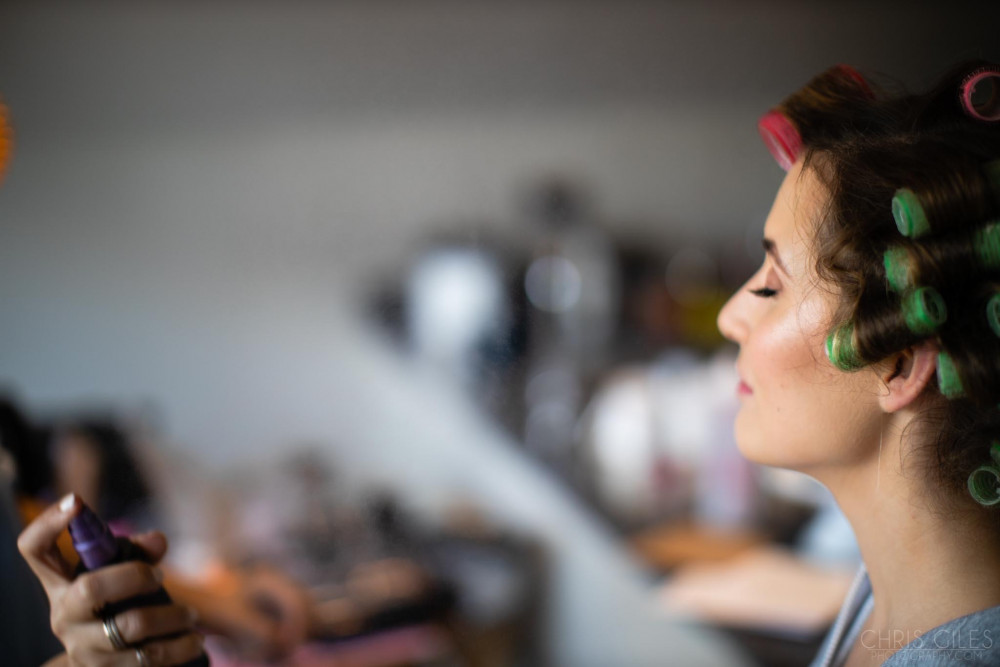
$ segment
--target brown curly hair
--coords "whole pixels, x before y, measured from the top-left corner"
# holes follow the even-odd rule
[[[990,461],[990,443],[1000,437],[1000,340],[986,317],[987,301],[1000,290],[1000,263],[982,260],[983,229],[1000,221],[1000,124],[968,114],[959,92],[970,74],[997,66],[976,60],[955,66],[927,94],[889,93],[842,65],[822,73],[774,109],[792,124],[805,166],[816,174],[828,191],[829,199],[812,242],[817,275],[841,295],[832,331],[847,331],[853,364],[839,364],[846,370],[868,367],[924,340],[933,339],[945,355],[938,367],[950,360],[956,369],[962,392],[931,387],[926,390],[946,395],[942,408],[924,414],[924,422],[933,425],[928,461],[930,471],[952,491],[965,491],[974,470]],[[884,256],[891,248],[907,261],[907,278],[915,285],[932,287],[943,299],[947,314],[944,323],[930,331],[913,330],[903,314],[904,292],[890,285]],[[904,236],[894,221],[893,197],[902,187],[911,190],[925,213],[929,229],[925,234]],[[996,86],[986,104],[995,104],[1000,88]],[[1000,489],[991,489],[1000,501]]]

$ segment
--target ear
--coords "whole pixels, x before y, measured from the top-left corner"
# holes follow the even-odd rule
[[[885,412],[895,412],[913,403],[933,380],[936,370],[938,349],[935,344],[929,340],[900,352],[889,359],[890,369],[880,375],[888,391],[879,397],[880,405]]]

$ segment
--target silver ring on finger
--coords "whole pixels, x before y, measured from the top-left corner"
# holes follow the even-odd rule
[[[151,664],[142,647],[135,647],[135,653],[136,657],[139,667],[151,667]]]
[[[108,615],[103,618],[103,626],[104,632],[111,644],[114,650],[121,650],[127,648],[128,644],[124,640],[116,621],[114,615]]]

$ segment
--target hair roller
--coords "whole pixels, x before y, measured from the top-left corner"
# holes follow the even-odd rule
[[[983,163],[974,158],[960,156],[940,145],[922,146],[923,151],[931,155],[937,164],[931,169],[925,168],[906,177],[908,181],[892,195],[891,212],[899,233],[906,238],[918,239],[930,234],[980,225],[983,221],[1000,212],[1000,160]]]
[[[851,371],[860,369],[865,365],[858,355],[855,340],[853,322],[848,321],[831,331],[827,338],[825,347],[827,356],[833,365],[844,371]]]
[[[854,371],[933,337],[943,346],[937,335],[949,333],[962,323],[951,323],[953,317],[941,292],[933,286],[909,287],[896,300],[887,294],[877,277],[873,280],[863,279],[859,292],[852,296],[853,305],[848,322],[830,331],[826,341],[826,352],[831,363],[842,371]]]
[[[994,441],[990,448],[990,454],[993,464],[980,466],[971,473],[968,479],[968,489],[973,498],[982,505],[989,506],[997,504],[1000,500],[1000,443]]]
[[[938,237],[916,244],[897,244],[889,246],[883,253],[883,265],[887,286],[891,291],[904,294],[920,283],[939,284],[940,279],[948,283],[968,277],[970,269],[991,270],[1000,269],[1000,221],[992,221],[969,234],[954,234]]]
[[[938,291],[931,287],[924,286],[907,292],[902,299],[902,314],[907,327],[913,333],[919,335],[925,335],[935,332],[947,319],[947,310],[944,300]]]
[[[918,238],[930,232],[930,227],[925,210],[918,197],[910,188],[900,188],[893,197],[891,207],[893,216],[899,231],[903,236],[910,238]]]
[[[936,374],[939,388],[942,395],[949,399],[957,398],[964,395],[964,390],[961,379],[956,366],[950,355],[943,351],[938,353]]]
[[[984,267],[992,269],[1000,268],[1000,221],[993,221],[976,231],[974,239],[976,256]]]
[[[811,136],[803,136],[804,127],[814,134],[824,132],[832,126],[828,123],[819,123],[815,121],[832,113],[842,113],[846,117],[852,114],[856,103],[860,100],[873,100],[875,96],[870,85],[859,72],[850,66],[841,64],[831,68],[813,78],[799,93],[788,98],[778,107],[767,112],[758,123],[758,129],[766,146],[780,166],[788,171],[802,153]],[[843,130],[852,124],[845,122]]]
[[[914,283],[913,261],[909,248],[898,245],[887,248],[883,256],[883,263],[889,288],[896,292],[906,292]]]
[[[783,114],[777,110],[771,110],[762,117],[758,124],[758,130],[767,148],[783,170],[788,171],[795,162],[802,151],[803,145],[802,139],[795,125]]]
[[[999,342],[990,320],[991,298],[1000,293],[1000,285],[993,281],[983,284],[978,280],[973,283],[945,293],[949,309],[947,324],[931,334],[940,353],[938,361],[937,377],[942,396],[950,399],[959,397],[985,415],[989,414],[991,423],[995,421],[1000,427],[1000,356],[997,352]],[[994,314],[1000,314],[1000,310],[994,310]],[[968,468],[962,476],[968,475]]]
[[[1000,338],[1000,291],[996,291],[989,299],[986,306],[986,317],[991,329],[996,336]]]
[[[831,69],[831,72],[840,75],[843,79],[848,80],[854,83],[861,94],[861,96],[870,100],[875,100],[875,95],[868,81],[854,68],[845,64],[839,64]]]
[[[970,117],[980,121],[991,122],[1000,121],[1000,66],[992,65],[978,68],[967,75],[960,85],[959,94],[963,111]]]

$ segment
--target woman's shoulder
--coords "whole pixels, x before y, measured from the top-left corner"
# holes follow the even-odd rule
[[[900,667],[906,665],[918,665],[922,667],[942,667],[954,665],[1000,665],[1000,605],[960,617],[929,630],[903,647],[883,663],[883,667]]]

